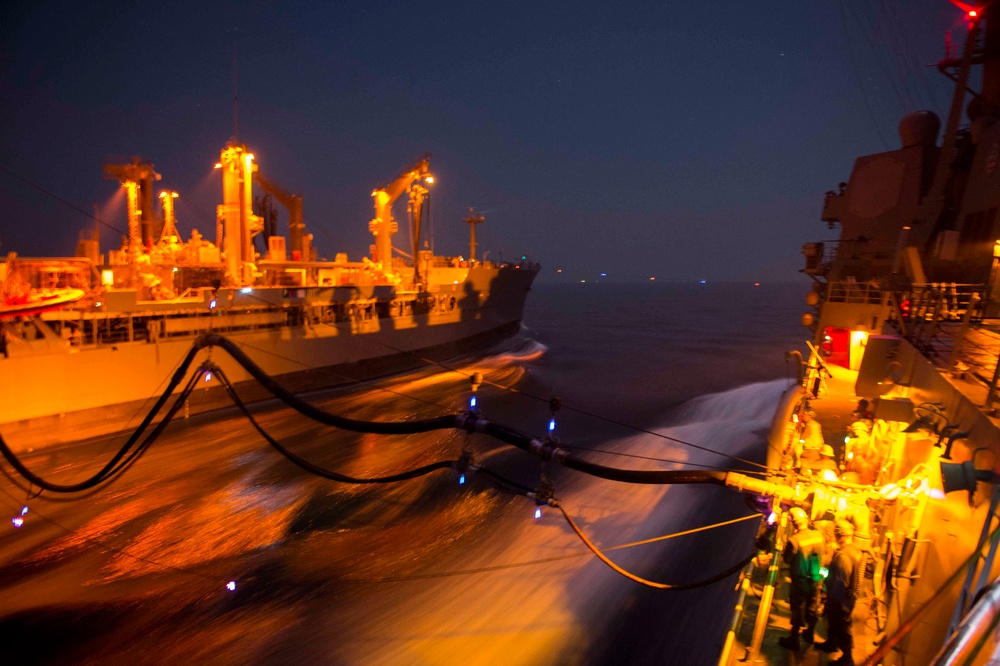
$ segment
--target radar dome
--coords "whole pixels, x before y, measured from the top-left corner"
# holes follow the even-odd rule
[[[902,146],[906,148],[916,146],[926,146],[935,145],[941,123],[939,118],[933,111],[914,111],[904,117],[899,124],[899,130]]]

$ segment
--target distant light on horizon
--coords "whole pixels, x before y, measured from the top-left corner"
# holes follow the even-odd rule
[[[759,287],[760,285],[760,283],[759,282],[755,282],[754,285],[755,287]]]
[[[559,268],[561,269],[557,269],[556,273],[562,273],[563,271],[563,269]]]
[[[707,280],[703,279],[702,279],[698,281],[700,282],[698,283],[703,284],[707,284]]]
[[[655,281],[656,278],[652,276],[648,279],[651,281]]]
[[[600,277],[607,277],[607,273],[602,273],[601,272]]]

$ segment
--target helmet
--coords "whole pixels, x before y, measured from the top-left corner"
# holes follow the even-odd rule
[[[821,449],[820,453],[822,456],[826,456],[833,457],[834,455],[834,451],[831,445],[827,444],[824,444]]]
[[[805,511],[799,507],[792,507],[789,512],[791,519],[795,526],[801,529],[808,525],[808,517]]]
[[[853,536],[855,531],[854,525],[850,521],[841,519],[836,521],[835,526],[835,532],[836,536]]]

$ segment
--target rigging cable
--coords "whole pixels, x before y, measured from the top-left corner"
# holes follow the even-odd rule
[[[876,60],[893,91],[903,114],[917,108],[914,95],[906,75],[907,67],[905,50],[901,48],[899,41],[899,31],[891,29],[895,23],[890,15],[890,9],[883,3],[872,25],[872,35],[870,41],[873,52],[881,42],[887,52],[889,64],[885,57],[877,57]],[[852,5],[849,9],[854,15],[857,22],[861,26],[861,21],[857,14],[858,8]],[[896,86],[898,79],[900,86]]]
[[[838,5],[841,17],[852,69],[857,87],[862,96],[863,101],[868,114],[877,135],[882,143],[884,148],[888,149],[889,145],[882,133],[871,106],[870,102],[863,86],[855,57],[854,51],[851,46],[849,37],[850,31],[847,24],[847,19],[843,5]]]
[[[590,541],[560,504],[554,500],[549,503],[559,510],[567,522],[576,534],[599,559],[619,574],[633,581],[652,588],[664,590],[688,590],[703,587],[720,581],[738,572],[753,560],[757,553],[753,553],[740,562],[717,574],[708,578],[691,583],[675,584],[662,583],[648,580],[635,575],[618,566],[606,556]]]
[[[370,578],[346,578],[341,580],[350,582],[369,583],[407,582],[408,581],[480,574],[539,565],[587,556],[593,552],[588,549],[586,551],[537,559],[483,567],[450,571],[424,573],[401,576]],[[757,518],[757,514],[742,517],[648,539],[613,546],[603,549],[603,552],[622,550],[719,528]]]
[[[767,470],[754,471],[748,470],[738,470],[716,465],[697,463],[681,460],[621,452],[584,446],[564,445],[569,450],[593,452],[607,455],[624,457],[657,462],[684,465],[691,467],[697,467],[722,471],[737,471],[741,473],[755,475],[767,475],[771,472]]]
[[[646,579],[631,573],[616,564],[605,555],[583,532],[558,500],[551,494],[552,490],[550,485],[546,489],[543,475],[543,486],[540,490],[528,492],[512,491],[518,494],[524,495],[535,500],[538,505],[545,504],[558,509],[563,517],[574,532],[593,554],[617,573],[633,581],[648,587],[663,590],[688,590],[708,586],[726,578],[740,571],[754,559],[756,552],[751,553],[745,560],[717,574],[692,583],[674,584],[662,583]],[[749,516],[724,523],[730,524],[751,518],[762,518],[761,514],[753,514]],[[650,543],[664,539],[662,537],[639,542],[635,545]],[[685,532],[687,534],[702,530],[697,529]]]
[[[9,168],[0,164],[0,169],[16,179],[43,193],[104,226],[124,236],[128,236],[128,233],[102,220],[72,203],[47,190],[19,175]]]

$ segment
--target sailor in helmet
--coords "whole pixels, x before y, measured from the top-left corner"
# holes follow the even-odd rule
[[[828,481],[837,481],[839,470],[835,457],[835,453],[833,447],[828,444],[823,444],[819,453],[819,460],[813,461],[803,465],[804,469],[809,471],[815,476]]]
[[[800,455],[803,462],[813,462],[819,460],[820,456],[820,452],[824,443],[824,438],[821,426],[816,419],[815,411],[811,408],[807,408],[800,414],[801,429],[799,442],[801,451]]]
[[[808,516],[804,510],[794,506],[789,512],[793,531],[786,544],[782,555],[784,562],[788,565],[791,582],[789,594],[789,601],[791,613],[791,634],[778,640],[781,646],[793,650],[800,650],[800,635],[806,643],[813,643],[814,629],[818,619],[822,580],[820,569],[826,560],[825,541],[821,533],[810,525]]]
[[[830,664],[853,664],[853,637],[851,617],[859,590],[864,566],[860,564],[863,552],[852,542],[855,531],[854,524],[847,520],[841,519],[836,522],[835,533],[839,547],[831,562],[827,579],[827,598],[824,613],[827,619],[829,637],[827,642],[816,644],[816,649],[825,652],[835,652],[842,649],[842,655]]]

